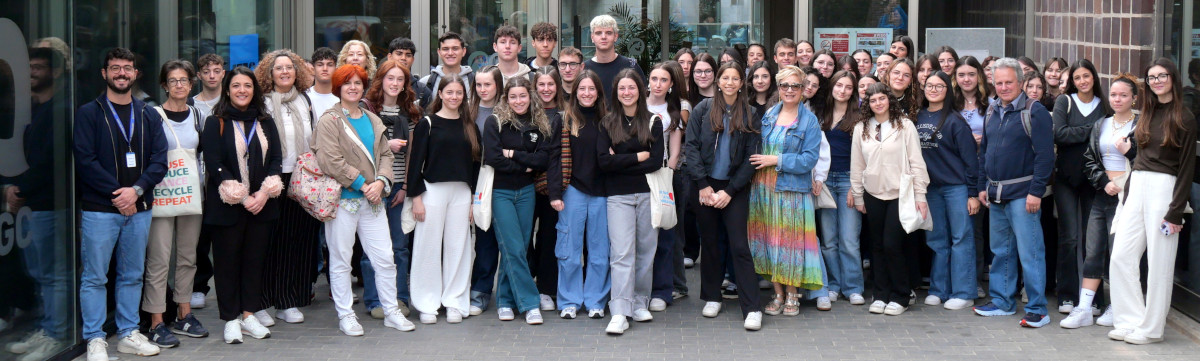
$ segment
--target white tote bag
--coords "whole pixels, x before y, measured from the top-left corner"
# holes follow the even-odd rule
[[[816,204],[816,209],[833,209],[837,208],[837,203],[828,187],[823,187],[820,194],[815,198]]]
[[[673,190],[673,170],[668,167],[661,167],[660,169],[645,175],[650,189],[651,223],[653,227],[665,230],[673,228],[677,223],[676,205]]]
[[[482,230],[487,231],[490,227],[492,219],[492,195],[494,175],[494,171],[493,167],[486,165],[481,165],[477,181],[475,193],[472,198],[472,206],[471,211],[475,225]]]
[[[409,197],[406,197],[402,207],[401,221],[403,234],[411,234],[415,230],[416,222],[412,209],[413,205],[413,198]]]
[[[915,189],[913,183],[915,178],[912,174],[911,164],[908,161],[907,143],[902,146],[905,165],[901,178],[898,208],[900,221],[906,233],[912,233],[919,229],[927,230],[933,230],[933,225],[932,217],[922,217],[916,205]],[[910,131],[909,125],[905,125],[904,131]]]
[[[175,139],[176,148],[168,150],[167,157],[168,171],[160,183],[155,186],[153,190],[154,200],[152,210],[152,217],[171,217],[202,214],[202,201],[203,187],[199,173],[199,164],[195,149],[187,149],[179,147],[180,141],[173,127],[167,126],[167,128]],[[165,121],[166,115],[159,107],[155,107]]]

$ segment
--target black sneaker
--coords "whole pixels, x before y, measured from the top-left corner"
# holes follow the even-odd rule
[[[189,314],[182,319],[175,322],[170,331],[173,333],[195,338],[201,338],[209,336],[209,332],[204,327],[194,316],[194,314]]]
[[[738,299],[739,297],[736,285],[730,283],[730,285],[722,289],[722,297],[725,299]]]
[[[1050,322],[1050,318],[1048,315],[1044,315],[1035,313],[1028,313],[1020,320],[1019,324],[1024,327],[1031,328],[1038,328],[1042,327],[1046,325]]]
[[[172,348],[178,346],[180,342],[167,327],[165,323],[161,323],[150,330],[150,334],[149,341],[161,348]]]

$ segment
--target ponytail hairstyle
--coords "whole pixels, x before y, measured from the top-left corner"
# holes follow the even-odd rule
[[[555,109],[563,109],[563,100],[565,99],[562,81],[558,71],[556,67],[545,66],[540,68],[536,71],[532,81],[535,91],[537,82],[542,76],[549,76],[555,85],[555,95],[553,101],[542,105],[544,107],[549,107]],[[540,96],[535,92],[531,92],[531,97],[537,97],[540,103],[541,101]]]
[[[1136,106],[1143,96],[1142,97],[1139,90],[1142,85],[1135,75],[1126,72],[1122,72],[1117,74],[1109,86],[1110,90],[1112,86],[1118,83],[1124,83],[1130,87],[1133,98],[1133,104],[1130,106]],[[1108,116],[1115,116],[1115,109],[1109,109],[1113,111]]]
[[[493,81],[497,90],[493,100],[494,104],[493,107],[497,106],[501,95],[499,94],[503,87],[504,83],[502,73],[497,66],[490,65],[482,68],[482,69],[475,73],[475,81],[478,82],[481,76],[484,77],[490,77]],[[482,103],[482,99],[478,92],[478,87],[472,84],[471,91],[471,109],[478,109]]]
[[[471,152],[473,159],[477,161],[481,160],[481,142],[479,138],[479,131],[475,123],[474,113],[472,107],[467,105],[466,98],[458,110],[459,114],[459,119],[463,124],[464,134],[471,145]],[[450,74],[443,77],[438,86],[434,95],[434,99],[427,109],[427,114],[434,114],[442,109],[441,93],[450,84],[458,84],[466,90],[466,83],[465,79],[456,74]]]
[[[581,109],[582,105],[579,102],[578,89],[582,81],[586,79],[591,81],[596,88],[598,93],[596,101],[591,107],[595,108],[599,119],[603,119],[607,113],[607,107],[603,92],[604,86],[597,73],[589,69],[583,69],[572,86],[571,99],[567,107],[563,112],[563,127],[570,130],[571,135],[575,136],[579,136],[579,130],[586,124],[587,120],[583,117]]]
[[[619,72],[611,85],[613,90],[611,98],[610,110],[607,115],[601,118],[601,125],[608,133],[613,144],[618,144],[636,138],[642,145],[650,145],[652,138],[650,127],[651,114],[647,108],[646,101],[646,92],[643,86],[644,82],[639,74],[629,67]],[[638,98],[635,104],[635,114],[630,118],[625,114],[623,106],[619,101],[619,97],[617,89],[620,82],[626,79],[632,80],[638,92]],[[627,121],[631,123],[630,129],[626,130],[622,123]]]
[[[710,112],[707,119],[713,132],[719,134],[725,131],[723,121],[726,106],[731,107],[731,119],[729,123],[732,131],[746,133],[758,133],[749,122],[758,121],[751,118],[752,112],[746,96],[746,92],[741,91],[737,93],[736,97],[733,104],[725,104],[724,96],[719,89],[711,100]],[[740,65],[731,62],[722,65],[714,75],[715,83],[725,73],[730,70],[734,70],[736,74],[745,83],[745,72]]]
[[[663,122],[668,122],[667,131],[669,132],[686,128],[686,119],[682,119],[681,113],[682,109],[682,102],[687,96],[686,86],[682,74],[682,69],[678,62],[671,60],[658,63],[651,67],[649,74],[657,70],[662,70],[667,72],[671,80],[671,87],[665,98],[668,116],[672,119],[664,119]]]
[[[1182,133],[1195,126],[1194,124],[1185,124],[1185,110],[1181,93],[1182,84],[1177,66],[1174,62],[1166,58],[1158,58],[1146,68],[1143,74],[1143,79],[1148,79],[1149,70],[1157,66],[1166,69],[1171,86],[1171,102],[1162,107],[1157,94],[1150,91],[1145,91],[1145,100],[1141,107],[1141,116],[1147,120],[1160,116],[1167,117],[1160,129],[1152,130],[1163,133],[1162,146],[1181,147],[1180,138]],[[1139,147],[1147,147],[1150,140],[1151,130],[1148,122],[1143,122],[1144,126],[1136,127],[1134,133]],[[1147,88],[1150,81],[1146,81]],[[1161,111],[1165,114],[1157,114]]]

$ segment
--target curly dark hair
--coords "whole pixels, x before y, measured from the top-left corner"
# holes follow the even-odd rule
[[[866,104],[861,107],[862,116],[859,122],[863,124],[864,130],[862,133],[863,138],[867,140],[869,131],[868,126],[869,122],[876,117],[870,105],[870,100],[874,95],[881,94],[886,95],[889,103],[888,117],[893,127],[898,128],[901,126],[901,122],[905,119],[903,112],[900,108],[898,101],[891,91],[890,87],[882,83],[875,83],[868,87],[863,100]]]

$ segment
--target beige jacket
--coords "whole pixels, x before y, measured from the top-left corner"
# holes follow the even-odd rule
[[[917,202],[926,202],[926,190],[930,181],[922,155],[917,131],[911,121],[903,118],[900,129],[890,132],[885,131],[882,141],[875,141],[875,129],[869,129],[866,139],[863,138],[864,124],[860,123],[853,129],[851,156],[851,190],[856,205],[862,204],[864,191],[881,200],[889,200],[898,199],[902,176],[906,162],[914,178],[914,189]],[[903,158],[906,150],[908,157],[907,161]]]
[[[385,127],[379,117],[363,108],[359,108],[370,118],[375,135],[373,152],[375,156],[373,165],[369,155],[365,153],[365,148],[343,113],[340,102],[326,111],[319,119],[310,148],[315,152],[319,166],[324,173],[332,177],[344,187],[350,187],[360,175],[365,178],[365,185],[375,181],[380,176],[390,188],[391,187],[393,155],[388,146],[384,131]]]

